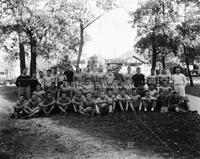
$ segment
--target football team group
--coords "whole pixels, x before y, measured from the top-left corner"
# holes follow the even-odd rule
[[[38,75],[35,72],[31,77],[27,75],[27,69],[24,69],[22,74],[17,78],[16,83],[18,90],[18,99],[14,107],[14,112],[11,117],[18,118],[29,118],[41,116],[48,116],[54,113],[59,113],[62,115],[66,115],[69,113],[77,113],[83,115],[90,116],[114,113],[117,111],[147,112],[148,111],[166,112],[170,111],[175,112],[189,111],[188,99],[185,95],[185,86],[187,85],[187,81],[185,75],[181,73],[179,67],[175,67],[175,73],[171,76],[167,74],[165,69],[160,73],[155,73],[155,70],[151,70],[150,75],[146,77],[141,72],[141,68],[137,66],[135,75],[133,74],[130,66],[127,67],[127,73],[124,74],[120,73],[120,66],[114,69],[108,68],[104,71],[103,67],[99,66],[96,70],[90,70],[88,66],[83,72],[80,68],[74,71],[70,65],[65,70],[54,68],[47,70],[45,75],[41,70]]]

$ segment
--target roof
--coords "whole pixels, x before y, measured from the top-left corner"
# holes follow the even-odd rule
[[[142,55],[135,53],[137,52],[131,51],[130,50],[126,52],[117,58],[123,59],[125,61],[131,61],[132,58],[142,63],[146,63],[146,61]]]

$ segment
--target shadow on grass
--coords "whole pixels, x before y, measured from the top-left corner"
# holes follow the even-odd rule
[[[10,102],[16,102],[17,98],[17,88],[14,86],[1,86],[0,89],[0,94],[4,99],[9,101]]]
[[[48,158],[46,157],[52,158],[52,156],[47,156],[52,154],[52,152],[61,156],[63,155],[61,154],[67,154],[71,155],[67,148],[65,147],[57,141],[58,136],[55,134],[51,134],[47,132],[40,132],[38,127],[39,126],[32,123],[34,122],[28,121],[24,121],[24,122],[23,126],[21,126],[17,125],[17,120],[8,120],[0,123],[4,124],[3,123],[7,124],[7,127],[1,129],[0,132],[0,159],[13,159],[17,158],[24,159],[29,159],[33,157],[44,158],[42,157]]]
[[[74,128],[87,133],[93,136],[98,137],[105,141],[108,139],[113,141],[116,148],[127,150],[133,150],[136,154],[144,156],[155,155],[159,155],[165,158],[200,158],[200,118],[198,114],[191,113],[177,114],[165,114],[155,113],[139,114],[135,114],[131,113],[124,113],[114,114],[110,116],[94,117],[86,117],[80,116],[70,115],[65,118],[59,118],[58,116],[52,117],[52,120],[56,120],[60,125],[69,127]],[[142,120],[155,134],[159,136],[163,143],[144,126],[138,119],[138,118]]]

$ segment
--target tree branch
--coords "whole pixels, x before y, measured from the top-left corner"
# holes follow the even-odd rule
[[[102,17],[105,13],[102,14],[97,17],[92,21],[82,28],[85,29],[95,22],[96,21]]]

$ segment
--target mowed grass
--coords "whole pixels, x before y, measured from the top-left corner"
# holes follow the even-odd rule
[[[164,114],[151,112],[147,113],[137,113],[129,112],[127,113],[117,112],[111,115],[106,115],[98,117],[86,117],[74,114],[70,114],[65,117],[61,117],[57,115],[52,116],[51,119],[56,121],[60,125],[77,129],[90,135],[101,139],[103,143],[107,143],[112,145],[121,151],[122,150],[130,150],[137,154],[144,156],[153,155],[155,154],[160,155],[165,158],[173,158],[196,159],[200,158],[200,116],[196,113],[188,112],[190,113],[166,113]],[[17,100],[17,92],[16,87],[0,87],[0,94],[6,99],[13,101]]]
[[[17,87],[13,86],[7,86],[9,87],[5,86],[1,86],[0,89],[0,94],[2,97],[10,102],[15,102],[17,99]]]
[[[199,97],[200,97],[200,84],[195,84],[194,87],[192,87],[189,85],[186,86],[186,93],[192,95]]]
[[[64,118],[61,118],[57,116],[52,117],[52,119],[57,121],[60,125],[75,128],[88,133],[93,136],[101,138],[103,141],[111,143],[117,148],[125,150],[131,150],[140,155],[147,156],[150,154],[154,155],[155,154],[160,155],[165,158],[182,158],[191,159],[200,158],[200,117],[198,114],[190,112],[191,113],[183,113],[179,114],[169,113],[164,114],[156,113],[141,113],[139,114],[135,113],[130,112],[126,113],[116,113],[112,115],[107,116],[95,117],[90,117],[76,116],[72,114]]]

